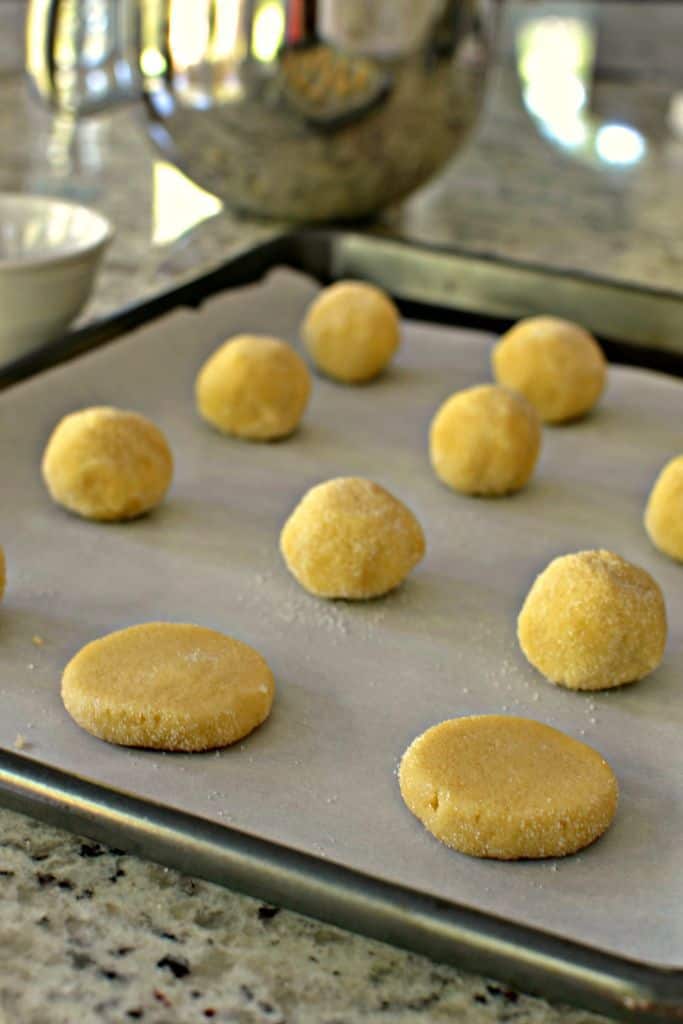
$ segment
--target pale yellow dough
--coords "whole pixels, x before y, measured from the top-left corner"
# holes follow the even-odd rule
[[[683,561],[683,454],[670,460],[661,471],[650,494],[645,511],[645,528],[653,544],[661,551],[676,560]]]
[[[4,552],[0,545],[0,600],[2,600],[6,584],[6,566]]]
[[[60,421],[49,439],[42,461],[42,475],[51,497],[57,503],[86,518],[104,521],[128,520],[147,512],[161,502],[171,482],[173,471],[172,455],[163,433],[149,420],[140,414],[109,407],[92,407],[67,415]]]
[[[422,528],[410,510],[381,486],[363,478],[337,478],[315,486],[306,493],[283,527],[280,540],[281,552],[290,571],[304,588],[318,596],[328,598],[365,599],[380,596],[397,587],[424,555],[425,543]]]
[[[197,376],[195,391],[198,411],[203,418],[223,433],[254,441],[272,441],[289,435],[296,429],[307,407],[311,388],[310,373],[304,361],[288,343],[274,337],[255,335],[239,335],[227,341],[208,358]]]
[[[518,636],[521,647],[529,662],[550,681],[576,690],[603,690],[639,680],[653,671],[662,660],[667,634],[666,610],[660,587],[645,570],[608,551],[582,551],[557,558],[537,577],[522,607],[518,621]]]
[[[385,293],[373,285],[356,281],[341,281],[324,289],[309,307],[302,326],[302,336],[306,347],[315,365],[325,374],[345,383],[361,383],[376,377],[388,365],[400,342],[400,321],[398,309]]]
[[[433,419],[430,431],[430,459],[437,476],[452,489],[471,495],[498,496],[517,491],[527,483],[534,471],[541,445],[541,426],[535,410],[524,397],[504,388],[493,385],[481,385],[457,392],[444,402]]]
[[[494,376],[499,383],[524,394],[537,410],[542,420],[549,423],[558,423],[579,418],[593,408],[603,391],[606,379],[606,361],[601,348],[591,334],[577,324],[559,318],[547,316],[534,316],[520,321],[504,334],[493,350],[492,361]]]
[[[618,783],[609,765],[595,750],[553,728],[532,720],[509,716],[485,715],[452,719],[433,726],[415,740],[405,752],[399,770],[400,791],[407,806],[434,836],[453,849],[473,856],[506,860],[568,856],[602,836],[615,817],[618,799]]]
[[[67,665],[62,678],[62,698],[65,708],[78,725],[99,738],[115,744],[171,751],[199,751],[226,746],[246,736],[268,717],[274,697],[274,679],[263,657],[246,644],[213,630],[194,625],[162,622],[135,626],[101,637],[82,648]]]

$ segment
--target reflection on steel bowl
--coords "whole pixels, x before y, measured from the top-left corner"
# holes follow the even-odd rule
[[[85,18],[86,10],[95,0],[32,0],[28,22],[29,69],[38,91],[50,102],[78,113],[99,109],[142,90],[150,116],[150,134],[164,154],[198,183],[243,211],[304,221],[365,216],[410,192],[434,173],[462,145],[480,109],[491,46],[494,0],[124,0],[100,5],[100,19]]]
[[[432,175],[461,146],[477,116],[482,98],[491,35],[483,4],[474,0],[432,0],[419,4],[389,0],[318,4],[318,22],[307,17],[315,5],[277,2],[232,4],[234,22],[220,31],[196,26],[197,9],[189,2],[172,4],[170,20],[153,23],[142,40],[143,68],[143,87],[152,119],[151,134],[164,153],[198,183],[246,212],[307,221],[365,216],[408,193]]]

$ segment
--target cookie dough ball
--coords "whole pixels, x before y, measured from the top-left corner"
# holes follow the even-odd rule
[[[550,681],[577,690],[603,690],[639,680],[654,670],[662,660],[667,634],[666,610],[662,593],[657,583],[645,570],[608,551],[582,551],[557,558],[537,577],[522,607],[518,621],[518,637],[522,650],[530,663]]]
[[[577,324],[556,317],[538,316],[522,320],[505,333],[493,350],[492,360],[494,376],[499,383],[524,394],[535,407],[544,423],[558,423],[577,419],[594,407],[604,389],[606,378],[606,360],[600,347],[591,334]]]
[[[1,546],[0,548],[0,600],[2,600],[4,593],[6,582],[6,568],[4,552]]]
[[[200,751],[230,745],[250,733],[268,717],[274,696],[273,676],[263,657],[246,644],[213,630],[194,625],[159,622],[130,627],[95,640],[80,650],[64,669],[61,693],[65,708],[78,725],[97,737],[119,745],[174,751]]]
[[[425,544],[423,532],[415,516],[396,498],[376,483],[360,478],[337,478],[315,486],[306,493],[285,524],[280,537],[281,551],[288,568],[300,584],[314,595],[327,598],[366,599],[382,595],[398,586],[424,555]]]
[[[509,716],[485,715],[451,719],[431,728],[415,740],[403,755],[399,773],[400,791],[407,806],[434,836],[453,849],[473,856],[506,860],[565,856],[584,848],[604,833],[614,818],[618,800],[618,785],[610,766],[595,750],[553,728],[532,720]]]
[[[171,482],[173,471],[173,458],[164,435],[150,420],[136,413],[109,407],[92,407],[70,414],[60,421],[49,439],[42,461],[42,475],[50,495],[55,502],[86,518],[103,521],[128,520],[149,511],[161,502]]]
[[[667,463],[659,475],[651,492],[645,511],[645,528],[653,544],[661,551],[676,560],[683,561],[683,456],[678,456]]]
[[[400,337],[399,313],[395,305],[383,291],[370,284],[354,281],[341,281],[323,290],[309,308],[302,326],[302,337],[313,361],[320,371],[344,383],[360,383],[374,378],[387,366],[399,345]]]
[[[196,400],[199,413],[208,422],[222,432],[253,441],[271,441],[290,435],[299,424],[309,400],[311,385],[310,374],[304,361],[290,345],[274,337],[253,335],[239,335],[225,342],[206,362],[198,374],[196,382]]]
[[[495,385],[481,385],[457,392],[444,402],[433,419],[430,431],[430,460],[437,475],[445,484],[458,491],[471,495],[497,496],[517,491],[527,483],[534,470],[541,445],[541,427],[536,412],[523,396]]]

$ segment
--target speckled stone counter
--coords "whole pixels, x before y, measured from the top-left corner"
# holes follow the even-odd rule
[[[669,117],[673,88],[665,82],[643,79],[629,85],[616,81],[598,82],[593,100],[604,124],[625,118],[647,138],[648,154],[635,166],[611,166],[574,155],[539,132],[522,104],[518,82],[509,70],[499,69],[493,74],[485,113],[473,143],[436,180],[387,217],[388,231],[428,245],[456,246],[473,253],[485,253],[503,261],[520,261],[578,274],[593,275],[632,285],[683,292],[683,212],[680,199],[680,182],[683,175],[683,140],[672,135]]]
[[[519,994],[504,984],[470,975],[259,902],[87,840],[71,836],[8,811],[0,809],[0,1024],[72,1024],[76,1022],[168,1024],[214,1021],[244,1024],[385,1024],[396,1021],[457,1021],[467,1024],[513,1021],[519,1024],[597,1024],[604,1019],[578,1010],[551,1007],[544,1001]]]

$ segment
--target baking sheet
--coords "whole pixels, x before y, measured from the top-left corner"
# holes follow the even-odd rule
[[[609,388],[598,411],[583,423],[547,431],[534,482],[519,496],[491,501],[456,496],[436,481],[426,459],[426,428],[437,405],[452,391],[487,379],[490,337],[472,331],[407,322],[400,354],[389,373],[372,385],[350,389],[318,378],[303,426],[292,439],[273,445],[251,445],[214,434],[193,412],[193,381],[199,365],[223,338],[242,330],[276,333],[295,342],[301,315],[317,286],[291,271],[277,271],[263,283],[210,300],[199,311],[174,313],[122,340],[0,395],[0,536],[8,561],[8,589],[0,613],[0,746],[11,751],[18,733],[27,739],[24,756],[384,879],[648,964],[683,968],[682,747],[683,702],[680,678],[682,569],[651,548],[640,523],[644,501],[661,463],[680,450],[681,382],[644,371],[612,367]],[[567,860],[510,864],[474,860],[449,851],[426,832],[401,803],[394,772],[405,746],[424,728],[448,716],[505,711],[546,721],[597,747],[615,768],[622,789],[616,824],[595,846]],[[274,670],[279,690],[271,719],[246,741],[217,754],[169,755],[110,747],[79,730],[64,713],[59,697],[60,670],[81,645],[113,629],[152,619],[193,621],[231,633],[261,650]],[[560,552],[606,546],[648,568],[664,588],[671,631],[663,667],[636,686],[601,694],[575,694],[547,684],[527,665],[515,641],[515,615],[535,574]],[[277,545],[280,526],[306,487],[331,476],[372,476],[407,502],[425,527],[429,553],[404,586],[389,597],[365,604],[317,601],[301,590],[282,565]],[[176,458],[175,482],[163,507],[133,524],[103,526],[74,518],[48,501],[38,471],[41,450],[57,418],[75,408],[100,402],[137,409],[149,415],[166,431]]]

